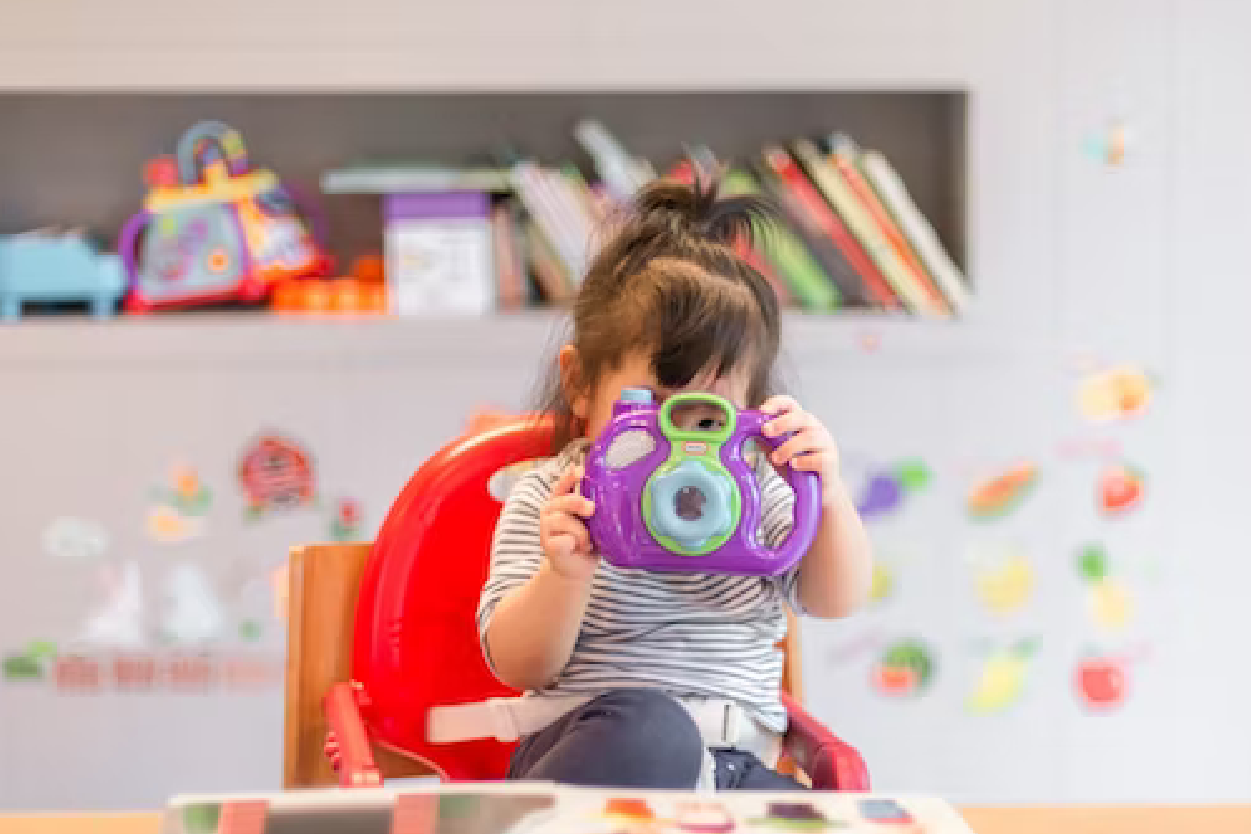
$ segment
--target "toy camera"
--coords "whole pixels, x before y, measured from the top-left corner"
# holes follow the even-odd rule
[[[747,440],[759,439],[771,450],[788,438],[766,438],[761,429],[772,417],[759,411],[738,411],[722,397],[698,393],[675,395],[656,408],[650,390],[628,389],[614,405],[611,423],[588,452],[581,493],[595,502],[595,513],[586,523],[592,538],[606,560],[617,567],[663,571],[775,576],[790,569],[801,559],[814,537],[820,513],[820,475],[788,468],[785,475],[796,495],[794,526],[787,539],[774,550],[760,542],[761,492],[743,450]],[[700,404],[716,407],[726,415],[723,424],[713,429],[675,427],[672,418],[674,407]]]
[[[277,280],[327,274],[330,261],[301,219],[290,194],[271,171],[251,167],[239,132],[222,123],[209,121],[196,124],[181,137],[175,158],[163,157],[149,163],[146,174],[149,190],[142,210],[123,226],[118,245],[130,282],[127,308],[134,312],[224,300],[260,301]]]

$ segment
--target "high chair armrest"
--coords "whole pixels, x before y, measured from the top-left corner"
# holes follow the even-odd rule
[[[823,725],[807,713],[792,699],[783,692],[782,699],[789,716],[789,728],[784,741],[785,751],[809,777],[815,790],[854,792],[866,792],[869,788],[869,776],[864,760],[856,749],[833,734]]]
[[[338,774],[340,787],[367,787],[381,785],[381,773],[376,764],[361,712],[363,693],[356,683],[339,683],[332,686],[322,702],[329,729],[326,742],[326,752]]]

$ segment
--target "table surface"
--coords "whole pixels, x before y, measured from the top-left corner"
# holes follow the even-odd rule
[[[1198,834],[1248,834],[1251,830],[1251,805],[1224,806],[1120,806],[964,807],[961,811],[976,834],[1178,834],[1183,831]],[[82,814],[0,815],[0,834],[157,834],[160,817],[152,813],[127,814]]]

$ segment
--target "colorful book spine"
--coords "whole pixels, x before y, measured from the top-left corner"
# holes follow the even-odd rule
[[[911,312],[926,315],[942,316],[942,310],[934,305],[922,285],[885,238],[841,174],[809,140],[799,140],[794,147],[796,156],[810,177],[858,240],[889,283],[894,292]]]
[[[528,299],[524,261],[516,234],[517,227],[512,209],[505,201],[493,206],[491,216],[492,238],[498,288],[498,305],[501,310],[515,311],[524,307]]]
[[[924,288],[932,303],[946,315],[951,315],[951,306],[912,248],[890,214],[881,203],[875,191],[864,177],[857,163],[860,154],[859,150],[849,138],[840,134],[831,137],[829,159],[840,172],[889,243]]]
[[[899,310],[899,301],[874,263],[788,153],[779,147],[766,148],[763,157],[764,163],[773,174],[789,191],[800,210],[812,225],[815,232],[829,239],[858,276],[871,302],[888,310]]]
[[[971,301],[967,279],[953,260],[929,221],[916,205],[901,178],[882,154],[871,150],[861,154],[859,162],[865,176],[914,248],[915,252],[957,313],[965,312]]]
[[[791,292],[802,306],[811,310],[830,310],[839,307],[842,301],[840,293],[801,239],[790,229],[778,221],[757,229],[757,236],[764,255],[788,283]],[[761,191],[755,179],[745,169],[735,168],[727,172],[721,182],[727,194],[761,195]]]
[[[533,162],[523,161],[515,165],[513,170],[515,187],[523,203],[533,219],[539,224],[567,273],[578,283],[585,273],[589,259],[590,243],[594,229],[591,220],[576,194],[561,174],[545,169]]]
[[[780,305],[784,307],[793,306],[796,302],[785,281],[779,277],[776,270],[768,261],[760,249],[760,242],[740,239],[735,242],[734,248],[736,255],[750,265],[769,282]],[[684,160],[673,165],[668,174],[670,178],[689,185],[694,182],[694,168],[690,162]]]
[[[572,299],[573,293],[571,283],[552,246],[538,225],[532,220],[528,220],[523,225],[526,254],[534,279],[544,299],[550,304],[561,305],[568,303]]]

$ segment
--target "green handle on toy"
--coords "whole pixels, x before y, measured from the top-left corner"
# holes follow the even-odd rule
[[[736,421],[736,408],[725,398],[712,394],[695,392],[674,395],[664,402],[659,412],[659,424],[664,435],[672,441],[700,441],[712,444],[720,444],[726,442],[734,432]],[[706,403],[714,405],[721,409],[726,416],[725,424],[721,429],[714,431],[695,429],[680,429],[672,423],[671,414],[674,407],[686,403]]]

